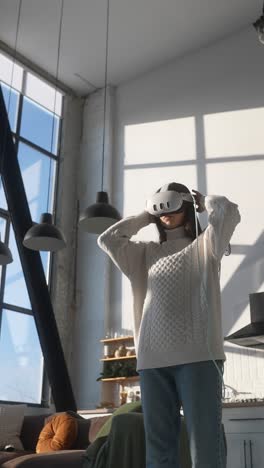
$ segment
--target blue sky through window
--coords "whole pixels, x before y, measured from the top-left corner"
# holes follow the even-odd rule
[[[21,126],[21,136],[41,147],[46,150],[55,154],[57,153],[58,127],[58,117],[43,108],[29,99],[24,97],[23,104]],[[52,129],[54,124],[54,130]]]
[[[22,175],[23,181],[32,218],[35,222],[39,222],[40,215],[44,212],[48,212],[52,211],[52,194],[54,186],[55,170],[56,162],[51,158],[23,143],[20,142],[18,152],[18,159]]]
[[[6,230],[6,221],[5,219],[0,217],[0,229],[1,241],[4,241],[5,240]],[[0,282],[2,278],[2,268],[0,265]]]
[[[31,307],[26,285],[18,252],[13,229],[11,228],[10,236],[9,241],[9,247],[12,253],[13,258],[13,262],[8,265],[7,264],[6,275],[4,293],[4,302],[8,304],[22,307],[27,309],[31,309]]]
[[[2,184],[2,180],[0,176],[0,207],[6,210],[7,210],[7,204],[5,196],[4,189]]]
[[[3,310],[1,329],[0,350],[0,400],[20,401],[32,403],[39,403],[41,399],[43,371],[43,359],[34,319],[32,316],[8,310]]]

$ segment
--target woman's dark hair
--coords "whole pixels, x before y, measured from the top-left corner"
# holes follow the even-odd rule
[[[185,213],[184,227],[186,235],[193,240],[196,238],[195,215],[195,211],[192,202],[183,201],[183,206]],[[171,190],[182,193],[191,193],[186,186],[179,183],[173,182],[168,185],[168,190]],[[159,234],[159,242],[162,243],[167,240],[166,232],[164,228],[161,223],[160,218],[155,219],[156,224]],[[202,230],[198,219],[197,217],[198,236],[202,233]],[[156,192],[160,192],[161,188]]]

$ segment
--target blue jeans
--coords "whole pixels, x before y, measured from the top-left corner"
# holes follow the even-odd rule
[[[222,381],[213,361],[203,361],[154,369],[145,369],[139,371],[146,441],[146,468],[181,468],[179,459],[180,419],[180,408],[183,408],[185,422],[188,435],[191,459],[193,468],[226,468],[226,443],[222,419]],[[217,359],[216,363],[223,374],[223,361]]]

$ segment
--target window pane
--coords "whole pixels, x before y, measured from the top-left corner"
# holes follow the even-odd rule
[[[41,251],[40,253],[42,264],[46,278],[48,284],[49,269],[50,267],[50,253],[46,251]]]
[[[23,143],[19,143],[18,158],[22,175],[24,185],[30,209],[32,219],[36,222],[39,222],[41,213],[46,212],[52,212],[54,187],[56,168],[56,162],[51,158]],[[49,194],[49,201],[48,198],[48,192]]]
[[[13,258],[13,262],[7,265],[5,282],[4,295],[4,301],[6,304],[19,306],[27,309],[31,310],[31,305],[21,264],[16,242],[13,229],[11,227],[10,232],[9,245]],[[48,277],[49,269],[49,264],[50,252],[41,252],[41,258],[46,278]]]
[[[0,337],[0,399],[6,401],[26,402],[40,404],[41,400],[43,373],[43,359],[35,324],[34,317],[8,310],[3,310]]]
[[[19,95],[16,91],[1,83],[1,88],[2,90],[5,103],[6,109],[9,119],[10,126],[12,131],[15,132],[16,130],[17,121],[18,107],[19,99]]]
[[[13,59],[11,59],[7,58],[4,54],[0,53],[0,80],[4,81],[5,83],[11,85],[12,83],[12,87],[20,91],[22,90],[23,74],[23,68],[16,63],[15,64]]]
[[[21,136],[25,138],[46,150],[57,155],[58,145],[59,118],[27,98],[23,98],[23,102],[21,128]]]
[[[5,242],[6,230],[6,220],[4,218],[0,217],[0,229],[1,241],[4,242]],[[2,266],[0,266],[0,280],[1,282],[2,274]]]
[[[6,232],[6,220],[4,218],[0,217],[0,227],[1,241],[3,241],[4,243]]]
[[[25,94],[30,98],[54,113],[54,104],[55,106],[55,113],[61,117],[62,105],[62,95],[57,89],[56,94],[56,103],[55,100],[55,89],[51,86],[31,73],[28,72],[26,76]]]
[[[27,309],[31,309],[31,306],[24,277],[17,248],[16,242],[13,229],[11,227],[10,234],[9,243],[9,247],[12,253],[13,258],[13,262],[7,265],[6,274],[4,294],[4,302],[8,304],[13,305],[20,306]]]

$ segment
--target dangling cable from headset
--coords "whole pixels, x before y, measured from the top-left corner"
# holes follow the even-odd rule
[[[202,291],[203,297],[201,301],[201,290],[200,292],[200,296],[201,306],[202,308],[204,303],[205,304],[207,316],[207,336],[206,334],[207,342],[207,348],[213,362],[220,376],[223,385],[222,389],[222,393],[223,393],[223,389],[225,385],[223,375],[215,361],[214,357],[210,348],[210,341],[209,337],[210,333],[210,316],[209,309],[206,292],[206,288],[204,284],[204,280],[203,275],[201,269],[198,240],[198,230],[197,215],[196,202],[195,198],[191,192],[192,200],[193,198],[193,203],[195,215],[195,226],[196,234],[197,256],[199,273],[201,280]]]

